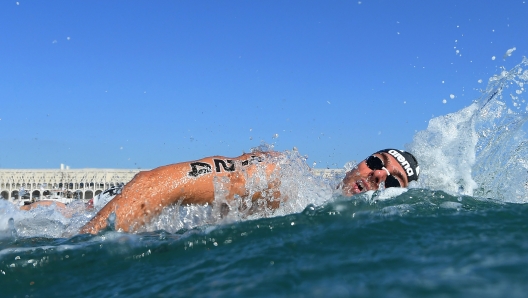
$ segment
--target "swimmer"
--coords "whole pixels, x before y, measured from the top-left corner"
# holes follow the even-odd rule
[[[34,202],[30,204],[21,206],[20,209],[20,210],[29,211],[35,208],[40,207],[45,207],[49,206],[54,205],[59,209],[61,210],[66,208],[66,205],[63,203],[56,201],[46,200],[42,200],[40,201]]]
[[[176,204],[186,205],[195,204],[203,205],[213,203],[215,199],[215,192],[214,181],[225,177],[229,181],[226,198],[231,201],[236,197],[249,197],[249,191],[246,187],[246,178],[262,173],[266,176],[267,188],[259,192],[253,193],[251,197],[252,202],[263,201],[271,208],[278,208],[280,203],[281,195],[278,189],[280,184],[273,174],[281,166],[275,162],[280,153],[276,152],[254,152],[234,158],[228,158],[220,156],[207,157],[196,161],[178,163],[159,167],[153,170],[140,172],[106,205],[85,225],[81,228],[80,233],[90,233],[95,234],[107,227],[107,218],[115,211],[115,229],[127,232],[133,232],[161,213],[164,207]],[[338,187],[344,196],[350,196],[371,190],[378,190],[382,184],[386,187],[408,187],[409,183],[418,179],[419,171],[418,163],[411,153],[395,149],[384,149],[373,154],[346,173],[345,177]]]
[[[75,205],[73,208],[71,205],[67,205],[61,202],[52,200],[41,200],[25,205],[21,206],[19,209],[23,211],[30,211],[36,208],[43,207],[53,207],[65,217],[70,219],[74,213],[84,210],[88,210],[93,209],[93,204],[91,199],[86,205]]]

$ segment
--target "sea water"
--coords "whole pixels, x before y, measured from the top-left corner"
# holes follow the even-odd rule
[[[249,297],[262,296],[321,297],[499,297],[524,297],[528,289],[528,183],[528,156],[524,126],[528,118],[525,99],[528,60],[516,66],[492,77],[481,98],[458,112],[432,119],[427,129],[417,133],[408,148],[420,160],[421,178],[407,189],[383,189],[346,198],[333,191],[343,173],[325,178],[315,176],[306,164],[304,157],[296,151],[285,151],[276,161],[282,168],[272,179],[281,179],[280,191],[284,199],[277,210],[264,207],[252,213],[243,197],[230,201],[225,199],[227,181],[215,180],[216,203],[211,206],[171,206],[138,233],[130,234],[108,229],[96,235],[77,235],[78,231],[98,210],[86,211],[82,205],[72,206],[70,215],[65,216],[52,206],[22,212],[6,201],[0,201],[0,297],[43,297],[66,296],[101,297]],[[248,177],[248,188],[253,192],[262,191],[267,182],[262,176]]]

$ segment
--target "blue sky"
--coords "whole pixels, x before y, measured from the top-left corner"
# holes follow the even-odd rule
[[[477,99],[492,75],[519,63],[528,52],[528,5],[525,0],[496,1],[98,1],[8,1],[0,2],[0,168],[58,168],[62,162],[73,168],[146,168],[213,155],[236,156],[263,142],[275,145],[276,150],[296,148],[318,167],[342,167],[348,160],[360,160],[373,151],[387,147],[402,147],[411,141],[415,132],[425,129],[431,117],[457,111]],[[514,49],[510,57],[504,57],[506,50]]]

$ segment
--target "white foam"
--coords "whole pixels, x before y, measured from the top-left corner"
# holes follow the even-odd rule
[[[77,232],[80,227],[92,214],[79,209],[75,203],[68,209],[69,213],[67,218],[56,205],[40,206],[28,211],[19,210],[16,206],[9,202],[4,200],[0,200],[0,236],[12,236],[11,229],[9,222],[12,218],[17,237],[34,237],[38,236],[56,238],[64,237],[73,234],[72,227],[76,227]]]
[[[472,195],[473,191],[477,186],[471,175],[471,168],[475,160],[475,148],[478,138],[475,131],[472,118],[478,108],[478,104],[473,104],[457,112],[431,119],[426,130],[418,132],[408,150],[414,154],[419,161],[421,172],[419,183],[424,188],[438,189],[457,194]]]
[[[491,77],[487,88],[480,100],[457,112],[431,119],[426,130],[418,132],[415,136],[412,143],[407,146],[407,150],[413,153],[419,161],[422,173],[418,184],[422,187],[437,190],[442,190],[455,195],[475,195],[513,202],[528,202],[528,148],[523,125],[528,121],[528,114],[524,108],[526,104],[525,93],[521,92],[528,79],[528,71],[522,69],[528,65],[528,59],[522,59],[524,61],[509,71],[503,70],[497,75]]]

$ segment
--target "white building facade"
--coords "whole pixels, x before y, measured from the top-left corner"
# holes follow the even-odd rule
[[[120,169],[0,169],[0,193],[1,199],[12,200],[17,200],[21,199],[33,201],[59,195],[67,198],[88,200],[92,198],[110,187],[125,184],[131,180],[140,170]]]

